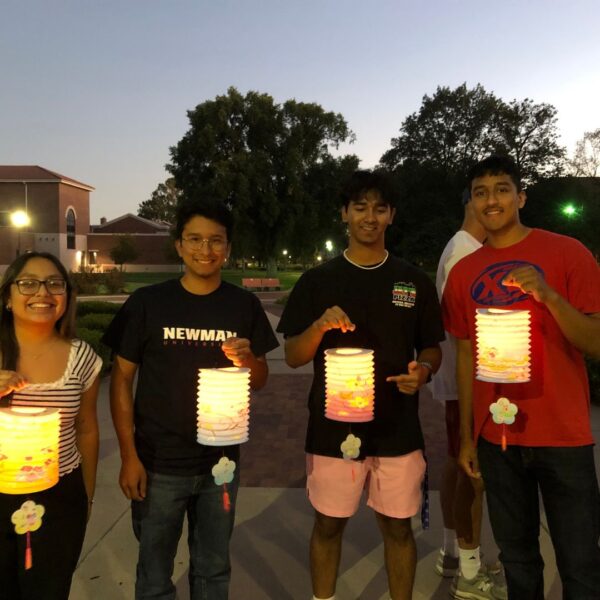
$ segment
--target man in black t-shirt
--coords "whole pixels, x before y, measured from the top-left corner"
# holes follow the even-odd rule
[[[348,225],[349,243],[343,255],[305,273],[299,280],[289,298],[278,328],[286,337],[286,362],[294,368],[313,361],[314,377],[309,399],[310,415],[306,441],[308,494],[315,511],[315,521],[310,544],[310,561],[314,599],[330,599],[334,596],[344,527],[349,517],[356,512],[364,486],[368,492],[368,505],[373,508],[384,539],[386,568],[391,596],[396,600],[411,598],[416,564],[416,547],[409,519],[419,510],[424,472],[423,437],[418,417],[418,390],[439,366],[441,355],[438,345],[444,334],[435,287],[426,274],[402,260],[389,256],[384,243],[385,231],[394,218],[393,195],[387,178],[378,172],[358,171],[352,177],[342,195],[342,219]],[[325,377],[324,350],[337,347],[356,347],[374,350],[374,381],[375,397],[374,420],[366,423],[339,422],[325,418]]]
[[[151,598],[175,599],[176,591],[172,581],[173,565],[184,517],[188,516],[189,534],[191,598],[227,599],[230,575],[229,540],[233,528],[239,473],[235,466],[239,457],[239,446],[206,446],[197,442],[197,407],[198,369],[236,366],[250,368],[250,387],[256,390],[265,384],[268,372],[265,354],[277,346],[276,338],[258,299],[253,294],[221,280],[221,269],[231,250],[232,213],[221,204],[186,200],[177,213],[175,247],[185,266],[184,277],[137,290],[121,308],[102,339],[116,353],[111,382],[111,408],[121,452],[122,464],[119,482],[124,494],[131,500],[134,532],[139,542],[135,600]],[[223,459],[234,473],[224,477],[231,507],[227,511],[221,479],[210,472]],[[134,380],[137,373],[138,379],[134,400]]]

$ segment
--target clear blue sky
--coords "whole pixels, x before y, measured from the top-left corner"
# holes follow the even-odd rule
[[[562,141],[570,153],[585,131],[600,128],[600,2],[596,0],[425,0],[421,1],[335,0],[118,0],[1,0],[0,13],[0,164],[38,164],[97,187],[92,196],[92,222],[134,211],[168,175],[163,166],[169,161],[169,150],[188,129],[186,111],[234,86],[244,93],[251,89],[271,94],[279,103],[289,98],[320,103],[325,109],[342,113],[358,138],[350,150],[360,157],[365,168],[376,164],[407,115],[419,109],[423,95],[433,93],[438,85],[480,84],[506,100],[528,98],[557,107]]]

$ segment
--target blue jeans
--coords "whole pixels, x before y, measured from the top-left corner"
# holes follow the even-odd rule
[[[189,578],[191,600],[227,600],[230,577],[229,543],[235,516],[235,503],[239,482],[238,469],[234,479],[227,487],[231,501],[231,510],[226,512],[223,506],[223,486],[217,486],[211,474],[192,476],[174,476],[148,472],[147,496],[142,502],[132,502],[132,518],[134,532],[139,542],[139,554],[135,596],[136,600],[175,600],[176,592],[172,579],[174,560],[183,525],[184,515],[188,516],[188,541],[190,557]]]
[[[486,489],[490,520],[496,542],[500,550],[500,557],[505,569],[509,598],[517,600],[543,600],[543,562],[539,548],[540,519],[538,489],[541,494],[563,588],[563,599],[568,600],[598,600],[600,596],[600,499],[592,446],[568,447],[529,447],[509,446],[504,453],[499,446],[480,439],[478,445],[478,458]]]

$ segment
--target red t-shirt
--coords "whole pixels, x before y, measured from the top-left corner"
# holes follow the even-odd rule
[[[485,246],[459,261],[450,273],[442,301],[445,328],[457,338],[473,340],[473,357],[476,362],[476,343],[475,316],[477,308],[525,309],[531,311],[531,380],[526,383],[491,383],[473,379],[474,439],[480,435],[492,443],[501,443],[502,427],[493,422],[489,409],[491,403],[503,395],[519,407],[514,424],[506,426],[507,444],[526,446],[579,446],[593,443],[590,420],[588,379],[583,356],[565,337],[548,309],[517,288],[502,286],[502,280],[512,269],[530,264],[540,271],[550,286],[583,314],[600,313],[600,269],[593,255],[576,239],[534,228],[522,241],[507,248],[496,249]]]

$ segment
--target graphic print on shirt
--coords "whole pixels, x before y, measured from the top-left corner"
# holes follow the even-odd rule
[[[203,329],[180,327],[163,327],[163,345],[180,345],[197,346],[201,343],[204,347],[210,344],[212,346],[219,345],[227,339],[231,337],[237,337],[237,333],[233,331],[217,329]]]
[[[413,282],[397,282],[393,284],[392,297],[392,302],[395,306],[409,308],[413,308],[415,304],[417,294],[416,287]]]
[[[507,306],[528,299],[529,295],[521,290],[517,287],[503,285],[502,282],[509,273],[517,268],[529,266],[533,267],[544,277],[544,272],[540,267],[530,262],[515,260],[496,263],[485,268],[475,280],[470,289],[471,298],[477,303],[484,306]]]

